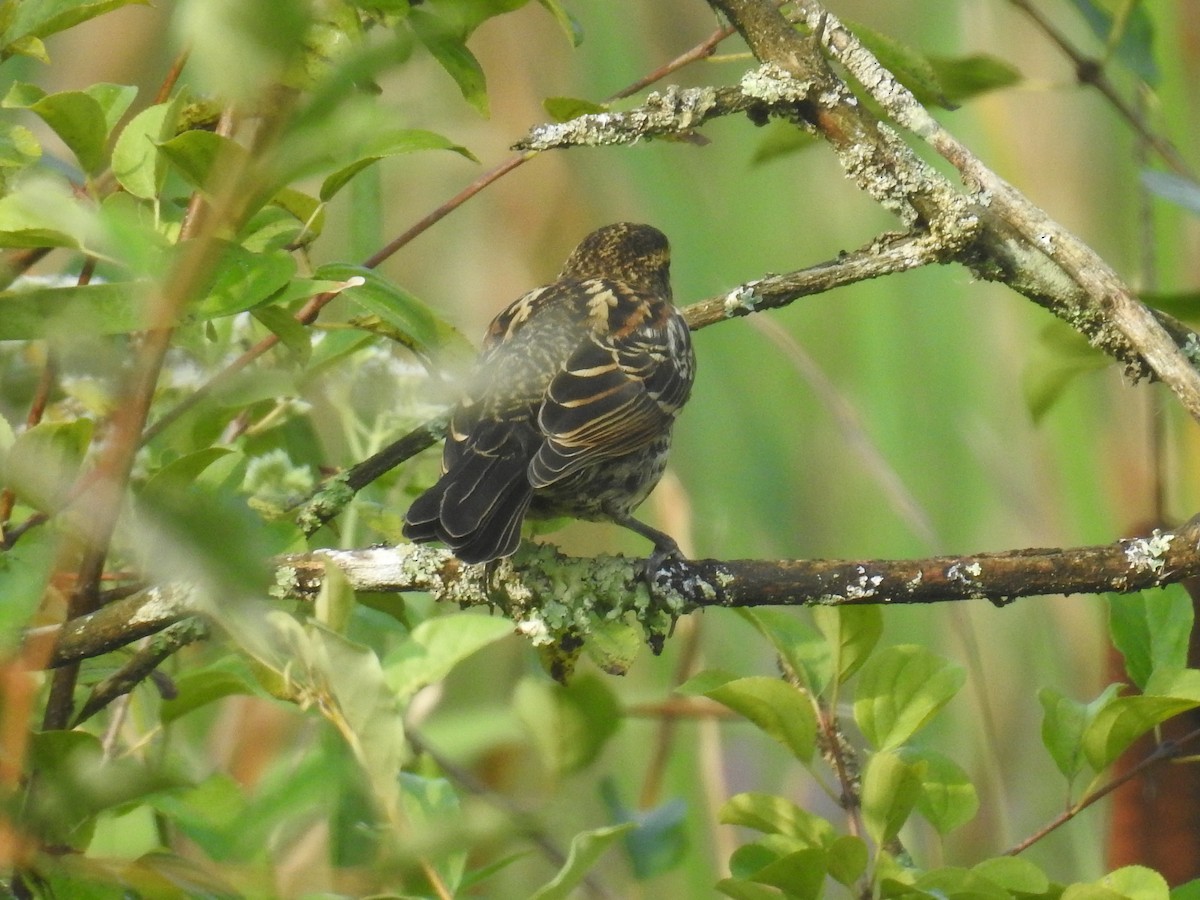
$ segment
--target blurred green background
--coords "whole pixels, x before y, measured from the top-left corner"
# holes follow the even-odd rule
[[[1039,337],[1052,318],[1002,286],[978,283],[960,267],[931,268],[804,299],[783,310],[720,324],[696,335],[700,376],[677,431],[671,476],[644,511],[700,557],[895,557],[1107,542],[1153,524],[1159,484],[1169,520],[1188,517],[1197,509],[1196,434],[1159,387],[1126,384],[1114,366],[1073,379],[1040,422],[1031,416],[1023,385],[1056,362]],[[743,281],[824,261],[899,225],[849,183],[823,146],[755,165],[763,131],[732,117],[702,129],[708,145],[669,142],[545,153],[479,195],[384,264],[380,271],[440,310],[475,341],[493,315],[525,290],[550,280],[577,239],[601,224],[623,219],[650,222],[670,235],[677,302],[684,304],[723,293]],[[831,4],[836,14],[936,56],[990,53],[1019,68],[1024,82],[936,115],[990,166],[1098,251],[1133,284],[1180,290],[1197,283],[1198,223],[1156,201],[1148,224],[1139,209],[1136,139],[1099,94],[1076,84],[1070,62],[1019,12],[1002,0],[848,0]],[[470,42],[487,75],[491,117],[479,117],[436,63],[420,53],[383,86],[388,102],[416,126],[440,132],[470,148],[483,166],[446,154],[418,154],[378,164],[335,201],[314,262],[361,260],[500,160],[529,127],[547,119],[540,102],[550,95],[601,100],[707,37],[718,23],[700,0],[566,0],[584,35],[577,49],[536,3],[487,22]],[[922,643],[969,667],[969,684],[929,740],[968,768],[981,792],[980,816],[943,845],[919,828],[905,838],[933,864],[1000,852],[1060,811],[1066,791],[1039,739],[1038,685],[1049,684],[1077,699],[1090,699],[1105,683],[1105,602],[1082,597],[1026,599],[1000,611],[982,602],[886,610],[887,641]],[[597,773],[605,773],[624,802],[634,805],[660,728],[653,720],[630,719],[596,766],[552,785],[506,703],[517,682],[537,666],[516,640],[481,653],[456,672],[421,721],[428,739],[548,819],[550,833],[571,834],[604,818]],[[661,799],[683,797],[710,871],[691,865],[652,883],[676,896],[706,896],[734,841],[712,822],[712,806],[737,790],[775,791],[833,815],[807,776],[745,725],[683,722],[674,740]],[[121,9],[51,41],[56,90],[101,80],[155,86],[171,53],[165,30],[174,4]],[[1146,6],[1154,18],[1161,86],[1146,102],[1146,117],[1196,162],[1191,136],[1200,133],[1200,5],[1166,1]],[[767,649],[736,615],[715,609],[682,625],[660,658],[644,655],[625,679],[609,684],[627,706],[660,701],[678,678],[679,656],[696,631],[701,663],[746,674],[774,671]],[[1102,872],[1103,804],[1030,852],[1053,876],[1077,879]],[[645,552],[640,540],[605,526],[579,524],[552,536],[570,553]],[[754,61],[742,56],[689,66],[670,81],[686,84],[733,84]],[[1072,39],[1093,54],[1102,51],[1070,3],[1040,4]],[[331,432],[329,465],[348,466],[355,458]],[[229,734],[246,710],[232,707],[214,733]],[[731,39],[721,54],[743,49]]]

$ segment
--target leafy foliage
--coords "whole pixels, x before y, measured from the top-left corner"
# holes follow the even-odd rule
[[[965,746],[947,738],[948,720],[966,715],[969,669],[908,636],[898,641],[880,607],[715,611],[705,620],[751,641],[683,680],[670,697],[636,679],[647,662],[640,630],[616,617],[595,624],[585,665],[564,685],[550,680],[504,616],[438,609],[422,597],[356,597],[332,567],[312,607],[285,606],[272,596],[273,558],[287,552],[398,540],[399,509],[433,474],[433,460],[417,460],[363,489],[334,524],[306,538],[289,515],[330,467],[343,469],[433,415],[424,388],[447,381],[472,351],[450,312],[400,276],[347,256],[346,219],[394,203],[412,220],[429,168],[474,165],[485,153],[446,131],[442,83],[470,114],[489,115],[494,104],[478,36],[500,15],[541,16],[564,45],[581,46],[583,27],[559,0],[333,0],[315,5],[253,0],[189,0],[170,8],[173,42],[188,58],[156,98],[129,84],[43,87],[61,52],[55,37],[136,2],[27,0],[0,4],[0,53],[9,85],[0,104],[0,649],[3,656],[0,801],[5,828],[29,848],[3,861],[17,886],[38,896],[267,896],[288,890],[288,872],[322,873],[312,893],[401,896],[514,895],[565,899],[603,874],[699,895],[714,889],[733,898],[900,897],[1165,898],[1164,878],[1138,865],[1066,885],[1045,861],[953,848],[982,808]],[[1088,701],[1051,685],[1038,692],[1044,761],[1073,814],[1098,797],[1122,752],[1173,717],[1200,707],[1200,672],[1187,668],[1193,604],[1182,590],[1109,599],[1109,627],[1131,685],[1110,683]],[[84,723],[42,718],[64,676],[32,677],[46,663],[43,628],[148,586],[189,583],[208,611],[209,637]],[[994,55],[934,55],[864,25],[853,30],[923,102],[950,108],[1023,81],[1018,66]],[[1035,419],[1050,419],[1078,377],[1104,361],[1072,332],[1054,325],[1026,364],[1025,400]],[[1152,15],[1144,4],[1075,3],[1106,52],[1149,85],[1158,82]],[[119,649],[81,666],[66,706],[85,707],[154,646]],[[694,719],[720,723],[762,759],[732,758],[729,788],[704,759],[706,738],[677,739]],[[589,586],[561,583],[557,630],[536,636],[550,659],[575,661],[573,598]],[[816,141],[792,125],[771,124],[751,161],[781,160]],[[1147,187],[1185,211],[1196,211],[1194,180],[1147,171]],[[686,773],[647,779],[633,801],[629,748]],[[552,119],[604,112],[605,103],[556,95],[543,102]],[[727,861],[705,844],[704,800],[734,836]],[[723,369],[742,413],[755,392],[736,389],[754,354],[738,351]],[[1149,297],[1171,315],[1196,317],[1194,291]],[[475,276],[489,295],[505,273],[481,269]],[[569,808],[557,820],[538,807],[549,796]],[[746,458],[781,440],[763,433]],[[403,187],[384,196],[382,170]],[[106,564],[86,582],[97,547]]]

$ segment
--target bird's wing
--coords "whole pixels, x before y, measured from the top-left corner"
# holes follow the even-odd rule
[[[614,309],[613,327],[592,333],[570,357],[562,371],[551,381],[537,421],[545,439],[529,466],[529,481],[535,489],[551,484],[600,459],[623,456],[648,446],[668,429],[690,391],[693,372],[693,358],[687,326],[668,301],[642,298],[638,308],[631,310]]]

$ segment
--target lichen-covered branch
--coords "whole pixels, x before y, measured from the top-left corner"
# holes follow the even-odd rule
[[[465,607],[483,606],[503,612],[535,645],[559,642],[565,634],[581,640],[610,624],[636,620],[652,647],[660,647],[678,616],[711,607],[919,604],[984,599],[1001,606],[1017,598],[1056,594],[1126,593],[1160,587],[1200,574],[1200,515],[1179,528],[1090,547],[1031,549],[907,560],[693,560],[670,563],[647,584],[642,560],[620,556],[567,557],[549,545],[525,543],[515,556],[492,567],[462,564],[446,549],[411,544],[359,550],[319,550],[278,559],[276,598],[311,600],[320,592],[328,565],[338,568],[354,591],[365,593],[426,592],[439,601]],[[49,665],[57,666],[110,652],[191,616],[205,617],[206,609],[191,586],[180,584],[148,589],[65,625],[31,630],[26,640],[57,641]]]
[[[762,101],[787,103],[833,147],[849,176],[865,191],[907,223],[942,230],[945,222],[978,220],[975,237],[959,259],[980,277],[1005,283],[1051,311],[1087,337],[1092,344],[1122,362],[1131,378],[1156,377],[1169,386],[1192,416],[1200,420],[1200,376],[1195,367],[1200,338],[1147,310],[1103,259],[988,168],[949,134],[818,0],[801,0],[793,5],[812,30],[810,39],[799,34],[770,0],[709,0],[710,5],[730,18],[764,66],[754,78],[741,84]],[[965,196],[920,159],[895,131],[856,98],[825,61],[822,46],[850,72],[894,122],[926,141],[958,169],[969,192]]]

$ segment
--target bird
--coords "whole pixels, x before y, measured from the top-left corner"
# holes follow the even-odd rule
[[[410,504],[402,533],[414,543],[441,541],[465,564],[493,563],[516,552],[525,518],[565,517],[617,523],[651,540],[655,549],[644,565],[650,574],[670,559],[683,557],[676,540],[631,515],[664,475],[676,417],[690,396],[697,364],[686,319],[672,301],[669,242],[660,229],[621,221],[592,231],[569,255],[556,281],[525,293],[496,316],[486,333],[478,359],[449,418],[440,479]]]

